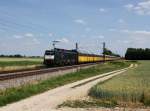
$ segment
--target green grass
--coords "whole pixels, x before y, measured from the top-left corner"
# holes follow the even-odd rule
[[[14,58],[8,57],[0,57],[0,61],[3,62],[16,61],[39,61],[39,62],[43,61],[43,58],[26,58],[28,57],[24,58],[16,58],[12,57]]]
[[[0,67],[13,66],[20,66],[33,65],[37,65],[42,64],[43,60],[42,58],[0,58]]]
[[[20,70],[25,69],[29,69],[36,68],[38,66],[42,66],[43,64],[43,59],[41,58],[0,58],[0,72],[11,71]]]
[[[0,61],[0,67],[14,66],[22,66],[35,65],[41,65],[43,63],[40,61]]]
[[[97,99],[94,99],[90,100],[77,100],[69,101],[69,100],[64,102],[64,103],[58,106],[58,108],[64,107],[68,106],[66,107],[77,108],[88,108],[103,107],[115,107],[116,105],[116,103],[112,101],[102,101]]]
[[[6,105],[6,104],[21,100],[21,99],[29,97],[33,95],[41,93],[50,89],[55,88],[59,86],[61,86],[65,84],[70,83],[86,78],[100,74],[111,71],[122,68],[129,66],[129,63],[125,62],[121,62],[115,63],[117,62],[110,62],[112,63],[107,63],[95,66],[87,69],[83,69],[79,71],[74,73],[70,73],[65,75],[51,78],[47,80],[41,81],[40,81],[36,84],[31,84],[22,86],[17,88],[13,88],[7,89],[4,91],[0,91],[0,106]]]
[[[111,79],[111,80],[108,81],[103,83],[100,83],[93,87],[90,92],[89,95],[95,98],[100,99],[104,101],[114,101],[119,104],[126,103],[124,104],[129,104],[133,103],[136,104],[141,104],[150,106],[150,61],[142,61],[138,62],[140,63],[138,67],[134,69],[132,69],[128,71],[123,74]]]

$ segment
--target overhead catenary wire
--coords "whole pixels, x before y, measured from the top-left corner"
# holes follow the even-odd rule
[[[3,13],[0,14],[4,16],[1,16],[0,19],[0,29],[2,29],[6,31],[9,30],[17,32],[23,29],[25,29],[32,32],[38,31],[37,32],[41,31],[42,30],[40,29],[44,29],[42,31],[46,32],[49,32],[49,29],[46,27],[40,24],[38,24],[32,21],[26,20],[21,22],[17,21],[17,17],[13,16],[15,15],[10,14],[5,11],[4,10],[4,13],[1,9],[0,12],[3,12]],[[13,29],[17,28],[17,30],[15,30]]]
[[[99,44],[100,43],[92,43],[94,44],[87,45],[81,44],[83,45],[79,45],[79,50],[90,54],[102,54],[103,52],[103,48],[101,44],[101,48]]]

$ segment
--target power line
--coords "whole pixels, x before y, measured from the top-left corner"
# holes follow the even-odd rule
[[[4,27],[3,26],[10,28],[9,29],[11,28],[18,27],[18,30],[22,29],[26,29],[32,31],[42,31],[39,29],[43,29],[43,31],[45,31],[49,32],[48,28],[45,27],[45,26],[35,23],[27,21],[23,23],[15,22],[16,21],[17,21],[15,17],[16,16],[11,16],[10,14],[6,12],[7,13],[2,13],[6,16],[5,20],[3,17],[2,19],[2,15],[0,19],[1,25],[0,27]],[[6,24],[3,24],[4,23]]]

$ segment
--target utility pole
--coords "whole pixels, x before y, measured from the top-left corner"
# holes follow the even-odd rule
[[[105,62],[105,45],[106,45],[104,41],[103,43],[103,62]]]
[[[78,43],[76,43],[76,51],[78,51]]]

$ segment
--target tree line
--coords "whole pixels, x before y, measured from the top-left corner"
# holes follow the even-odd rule
[[[150,60],[150,49],[148,48],[144,49],[140,48],[128,48],[125,55],[125,59],[130,60]]]
[[[42,56],[28,56],[19,54],[11,55],[7,55],[1,54],[0,57],[4,57],[17,58],[27,58],[25,57],[30,58],[40,58]]]
[[[19,58],[26,57],[19,54],[11,55],[6,55],[2,54],[1,56],[0,54],[0,57],[15,57]]]
[[[105,47],[103,54],[113,56],[120,57],[120,55],[118,54],[113,53],[112,51],[106,48]]]

